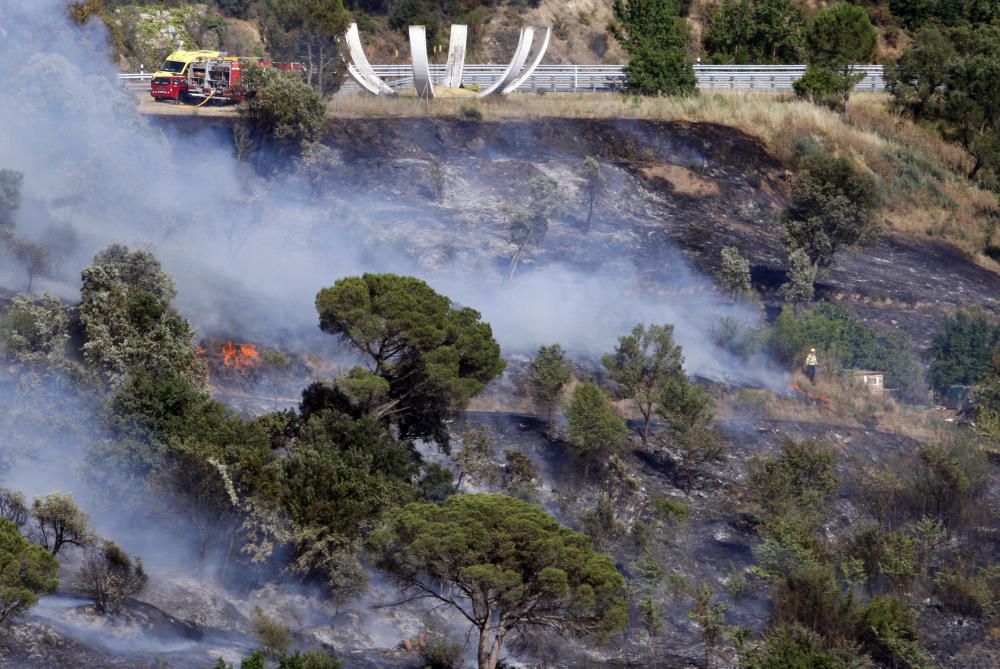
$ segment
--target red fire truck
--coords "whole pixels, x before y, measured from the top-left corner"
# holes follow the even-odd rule
[[[232,57],[222,52],[200,51],[177,51],[168,56],[162,68],[153,75],[150,91],[152,97],[158,101],[189,101],[235,103],[240,102],[244,94],[240,85],[243,70],[252,63],[262,67],[301,72],[305,67],[298,63],[278,63],[257,58]]]

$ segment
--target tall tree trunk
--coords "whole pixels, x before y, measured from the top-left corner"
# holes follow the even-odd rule
[[[307,84],[312,86],[315,73],[315,68],[311,43],[307,43]]]
[[[228,532],[229,536],[228,544],[219,578],[220,582],[224,583],[230,562],[235,542],[236,529],[235,527],[231,527]]]
[[[479,669],[494,669],[495,665],[491,666],[490,661],[491,654],[489,644],[489,630],[488,623],[483,623],[480,627],[479,632],[478,655],[478,665]]]
[[[975,160],[974,166],[970,172],[969,171],[968,177],[970,180],[975,179],[982,166],[983,162],[979,156],[974,156]]]
[[[318,77],[317,86],[320,96],[323,97],[324,93],[324,81],[325,59],[324,49],[321,45],[319,48],[319,58]]]
[[[518,247],[513,257],[512,258],[509,270],[508,280],[512,280],[516,272],[517,268],[524,246]]]
[[[647,411],[643,410],[642,413],[643,419],[642,440],[642,444],[645,449],[648,444],[649,429],[650,417],[651,411]]]
[[[594,207],[595,201],[595,197],[592,193],[589,197],[588,213],[586,221],[585,231],[589,232],[591,225]]]
[[[500,654],[502,649],[502,645],[504,637],[504,631],[502,626],[497,632],[488,660],[489,662],[487,669],[495,669],[500,659]]]

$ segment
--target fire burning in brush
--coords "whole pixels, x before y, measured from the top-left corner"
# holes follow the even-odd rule
[[[255,346],[251,344],[237,344],[231,341],[227,341],[222,345],[221,352],[223,365],[227,368],[242,372],[248,371],[256,368],[259,364],[261,360],[261,355]]]

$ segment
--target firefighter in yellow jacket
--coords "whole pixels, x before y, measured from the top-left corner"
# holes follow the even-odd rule
[[[815,383],[816,372],[818,364],[815,348],[811,348],[809,353],[806,358],[805,365],[807,375],[812,383]]]

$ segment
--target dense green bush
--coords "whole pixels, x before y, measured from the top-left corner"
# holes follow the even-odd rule
[[[275,69],[268,69],[252,66],[244,71],[243,85],[247,91],[246,99],[239,106],[241,127],[236,129],[238,138],[242,131],[251,142],[271,141],[298,150],[317,140],[322,129],[325,115],[325,104],[321,95],[295,74]]]
[[[876,596],[861,613],[858,628],[858,637],[863,647],[873,659],[884,666],[897,667],[907,667],[911,669],[930,669],[933,665],[918,644],[919,635],[914,614],[906,604],[897,597],[887,596]]]
[[[980,309],[958,311],[954,316],[946,319],[939,329],[927,351],[927,356],[931,362],[927,375],[928,381],[933,388],[940,390],[952,385],[976,385],[986,378],[990,368],[992,354],[1000,342],[1000,324]]]
[[[51,594],[58,584],[58,563],[43,547],[32,544],[25,539],[10,520],[0,518],[0,625],[6,624],[13,618],[26,612],[38,602],[39,596]]]
[[[837,250],[843,247],[860,248],[877,238],[882,229],[876,215],[883,201],[878,181],[873,174],[858,168],[850,158],[817,152],[804,155],[799,161],[790,204],[783,215],[782,226],[783,240],[788,251],[800,249],[806,252],[813,266],[814,273],[831,265]]]
[[[887,83],[896,107],[918,120],[928,121],[937,127],[944,137],[960,144],[973,160],[968,176],[994,189],[1000,189],[1000,115],[996,111],[1000,103],[1000,90],[995,84],[1000,77],[1000,24],[982,25],[946,29],[931,24],[918,32],[913,43],[906,48],[896,63],[887,69]]]
[[[869,63],[875,55],[877,43],[877,33],[869,18],[867,11],[863,7],[843,2],[839,2],[820,11],[810,24],[805,34],[805,43],[809,67],[806,76],[795,85],[796,94],[807,95],[819,92],[825,95],[836,94],[840,99],[842,108],[846,110],[848,100],[855,86],[864,76],[852,71],[853,65]]]
[[[913,29],[930,22],[938,22],[950,26],[979,23],[988,23],[1000,16],[1000,4],[990,0],[889,0],[889,8],[893,16],[897,18],[907,27]]]
[[[714,63],[753,64],[800,63],[804,54],[804,41],[805,19],[797,9],[791,7],[791,0],[727,0],[710,16],[703,44],[709,60]]]
[[[696,82],[687,53],[689,34],[685,22],[679,18],[680,8],[674,0],[615,0],[614,13],[619,24],[618,39],[631,58],[626,68],[627,80],[626,88],[629,92],[648,95],[664,94],[668,95],[687,94],[694,92]]]
[[[749,486],[755,500],[769,516],[777,516],[792,511],[799,512],[822,509],[837,486],[837,479],[834,472],[837,460],[836,453],[831,445],[825,442],[809,439],[798,441],[787,438],[782,441],[780,453],[771,457],[751,460],[749,468]]]

